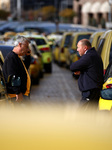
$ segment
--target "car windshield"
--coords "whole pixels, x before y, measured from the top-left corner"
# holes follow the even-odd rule
[[[89,40],[92,45],[93,38],[90,38]]]
[[[77,41],[76,45],[80,40],[85,39],[89,39],[91,35],[92,34],[89,34],[85,35],[79,35]]]
[[[99,55],[101,55],[103,47],[105,40],[103,39],[101,39],[98,44],[98,46],[97,51]]]
[[[2,52],[4,59],[6,57],[9,52],[13,50],[13,46],[1,46],[0,44],[0,51]]]

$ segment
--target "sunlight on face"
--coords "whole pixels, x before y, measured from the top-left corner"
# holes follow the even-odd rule
[[[83,56],[86,50],[85,46],[83,45],[81,45],[83,44],[79,41],[77,45],[77,51],[78,51],[80,56]]]

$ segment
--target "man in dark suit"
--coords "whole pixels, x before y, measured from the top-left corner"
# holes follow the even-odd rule
[[[80,75],[78,81],[79,88],[82,93],[81,105],[82,104],[86,105],[89,104],[93,104],[93,103],[98,105],[98,101],[100,96],[100,90],[102,89],[103,81],[103,63],[101,58],[97,53],[97,52],[94,47],[91,47],[91,43],[87,39],[83,39],[79,41],[77,45],[77,51],[80,53],[78,54],[82,57],[79,60],[71,64],[70,69],[72,71],[73,71],[75,75],[81,74]]]

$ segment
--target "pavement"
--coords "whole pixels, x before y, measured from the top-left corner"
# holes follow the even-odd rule
[[[70,70],[63,67],[59,67],[57,64],[53,63],[52,66],[52,70],[53,70],[51,74],[47,74],[47,73],[44,74],[44,78],[40,80],[40,84],[38,85],[32,85],[31,92],[31,100],[34,102],[55,103],[71,103],[78,104],[81,98],[81,94],[78,88],[77,80],[73,78],[72,73]]]

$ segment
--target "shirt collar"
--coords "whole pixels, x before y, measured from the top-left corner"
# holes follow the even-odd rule
[[[86,50],[84,54],[86,54],[88,50]]]

